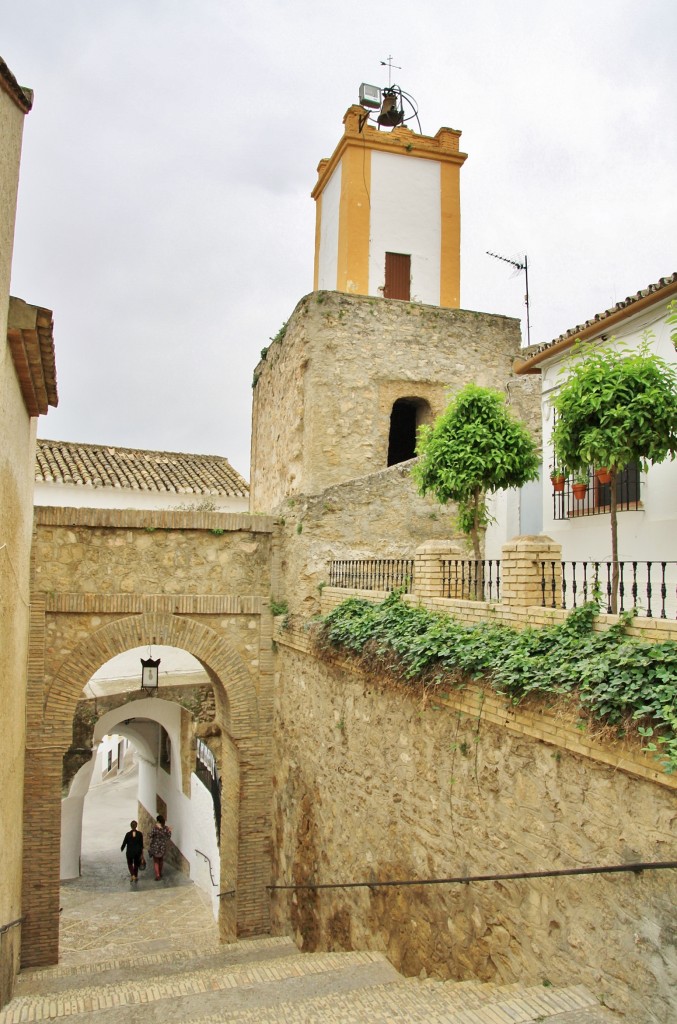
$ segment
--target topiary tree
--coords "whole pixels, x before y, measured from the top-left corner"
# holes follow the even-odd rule
[[[612,557],[612,583],[611,606],[613,612],[617,611],[619,571],[618,561],[617,476],[629,465],[639,463],[645,470],[648,463],[659,463],[677,454],[677,374],[676,369],[650,351],[649,344],[653,336],[647,332],[639,349],[617,348],[584,349],[579,343],[573,350],[572,358],[562,370],[568,377],[553,402],[557,418],[553,433],[554,457],[571,472],[587,471],[589,466],[606,467],[610,475],[610,506]]]
[[[507,407],[503,393],[469,383],[454,398],[445,412],[432,427],[425,425],[419,429],[416,453],[420,457],[411,472],[420,494],[432,493],[440,503],[455,502],[458,507],[458,525],[471,536],[475,558],[480,561],[480,530],[487,522],[485,499],[487,493],[519,486],[538,477],[539,457],[536,446],[525,425],[514,417]]]

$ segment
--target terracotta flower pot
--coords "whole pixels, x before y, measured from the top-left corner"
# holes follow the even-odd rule
[[[587,492],[587,484],[574,482],[572,485],[572,490],[575,500],[580,501],[584,500]]]
[[[554,474],[551,476],[551,480],[553,491],[558,493],[563,492],[565,483],[565,476],[560,474]]]
[[[606,467],[602,467],[596,470],[596,476],[600,484],[605,485],[611,482],[611,475],[609,471]]]

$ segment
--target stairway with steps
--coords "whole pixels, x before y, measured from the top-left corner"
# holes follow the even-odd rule
[[[619,1019],[603,1008],[583,985],[557,988],[514,984],[504,986],[471,982],[441,982],[403,978],[382,954],[374,952],[301,953],[290,939],[267,936],[226,945],[192,942],[190,949],[170,948],[130,956],[21,972],[13,999],[0,1013],[0,1024],[67,1019],[74,1024],[117,1024],[140,1021],[146,1024],[236,1024],[465,1024],[611,1024]]]

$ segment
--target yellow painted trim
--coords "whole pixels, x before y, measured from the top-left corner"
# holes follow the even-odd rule
[[[314,266],[314,279],[313,290],[317,292],[319,285],[319,271],[320,251],[321,233],[322,211],[322,196],[317,196],[316,208],[315,243]]]
[[[449,163],[442,163],[440,167],[440,188],[441,192],[440,217],[440,306],[448,308],[460,308],[460,180],[459,167]]]
[[[408,156],[436,160],[443,164],[448,163],[460,167],[467,158],[467,154],[459,151],[460,131],[447,128],[440,128],[434,137],[419,135],[402,126],[388,132],[382,132],[366,124],[359,128],[364,112],[360,106],[353,106],[347,111],[344,120],[345,130],[331,157],[321,160],[318,166],[318,179],[311,194],[314,199],[321,194],[348,148],[353,146]]]
[[[351,146],[344,151],[341,162],[341,186],[339,210],[337,269],[337,290],[342,292],[369,295],[369,264],[371,153],[370,148]]]
[[[460,307],[460,169],[468,156],[459,149],[460,131],[444,127],[440,128],[434,137],[419,135],[403,125],[389,132],[381,132],[365,122],[365,112],[360,106],[352,106],[344,117],[344,133],[330,158],[321,160],[318,166],[318,179],[311,195],[317,201],[315,253],[315,289],[319,282],[319,240],[321,228],[321,197],[334,172],[341,173],[339,210],[336,290],[350,293],[369,294],[369,263],[371,155],[374,151],[436,161],[440,167],[440,307],[455,308]]]

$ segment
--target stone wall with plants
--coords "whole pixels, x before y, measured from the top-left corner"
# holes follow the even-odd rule
[[[455,529],[452,506],[441,507],[432,497],[419,497],[410,475],[412,462],[407,462],[345,483],[332,486],[317,495],[302,495],[287,498],[282,504],[278,519],[277,552],[281,593],[273,595],[284,603],[292,615],[312,616],[320,611],[320,597],[329,580],[329,570],[332,559],[378,558],[413,558],[418,547],[424,540],[453,538],[461,545],[466,546],[466,538]]]
[[[255,371],[252,432],[251,510],[275,512],[286,495],[314,494],[326,488],[386,468],[391,412],[396,399],[415,398],[427,403],[431,420],[443,412],[452,394],[469,381],[509,392],[509,400],[517,415],[526,421],[534,437],[541,438],[540,381],[534,377],[515,377],[511,365],[521,346],[519,321],[503,316],[320,290],[304,297],[266,349]]]
[[[366,653],[360,665],[320,657],[305,643],[279,634],[275,715],[274,882],[286,884],[428,879],[674,860],[674,832],[677,819],[674,791],[567,749],[563,737],[577,732],[579,713],[554,700],[548,721],[562,724],[562,744],[541,742],[512,728],[506,718],[483,714],[482,686],[456,691],[414,687],[387,670],[387,660]],[[670,1021],[673,1011],[677,948],[674,908],[677,902],[677,872],[663,871],[406,887],[276,891],[273,896],[273,921],[278,931],[291,930],[303,949],[375,948],[385,950],[398,968],[411,975],[422,973],[445,978],[587,984],[605,1002],[638,1024]]]

